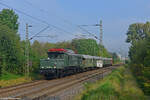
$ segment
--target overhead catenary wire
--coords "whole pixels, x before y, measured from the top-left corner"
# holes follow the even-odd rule
[[[49,25],[55,28],[65,32],[66,33],[68,33],[73,35],[75,35],[61,28],[54,25]],[[41,11],[46,13],[50,13],[49,12],[43,9],[42,10],[39,6],[35,7],[37,8]],[[24,0],[26,3],[33,7],[34,5],[30,2],[26,0]],[[62,20],[65,22],[67,22],[67,20]],[[57,17],[58,17],[58,16],[57,15]],[[60,18],[60,17],[59,16],[59,18]],[[62,18],[61,17],[61,19],[62,19]]]
[[[34,5],[30,2],[27,0],[23,0],[24,2],[32,7],[34,6],[36,5]],[[38,6],[35,7],[37,8],[41,11],[44,12],[46,11],[42,9]]]
[[[26,16],[30,17],[30,18],[43,23],[47,25],[47,27],[51,27],[50,26],[63,32],[71,35],[72,34],[73,36],[74,34],[73,35],[72,33],[65,30],[57,26],[50,24],[45,21],[38,18],[30,15],[24,12],[10,6],[4,3],[0,2],[0,5],[2,5],[6,7],[10,8],[18,12],[19,13],[20,13]],[[45,29],[45,28],[44,27],[44,29]]]
[[[39,34],[43,32],[50,27],[48,26],[46,27],[40,31],[30,38],[28,39],[31,40]]]
[[[41,30],[44,31],[42,30],[47,29],[47,27],[51,27],[50,26],[61,31],[65,32],[66,33],[74,36],[75,35],[61,28],[54,25],[50,24],[45,21],[30,15],[24,12],[10,6],[1,2],[0,1],[0,5],[2,5],[9,8],[13,9],[18,12],[26,16],[30,17],[30,18],[35,20],[38,21],[39,21],[47,25],[49,25],[45,28]],[[82,30],[83,31],[88,33],[94,37],[94,38],[98,39],[97,36],[96,36],[85,29],[80,27],[79,25],[75,25],[76,26]],[[63,20],[64,22],[70,24],[70,25],[74,25],[72,22],[65,20]],[[36,36],[32,36],[31,38],[34,37]],[[38,32],[39,33],[42,33],[40,32],[42,31]],[[32,5],[32,3],[29,4]],[[43,11],[47,12],[44,10],[43,10]],[[36,35],[38,33],[35,34]],[[3,0],[0,0],[1,1]],[[41,8],[41,10],[42,10],[42,9]]]
[[[38,9],[43,13],[44,11],[47,15],[47,13],[52,13],[48,11],[44,9],[43,9],[39,6],[32,3],[27,0],[22,0],[26,2],[24,3],[26,3],[31,6],[33,7],[34,6]],[[53,13],[52,15],[58,18],[64,22],[68,24],[74,26],[78,26],[76,25],[71,22],[67,20],[62,18],[63,17],[57,16],[57,15]]]
[[[0,1],[0,5],[2,5],[6,7],[10,8],[20,13],[33,19],[37,21],[39,21],[47,25],[49,25],[47,22],[40,19],[36,17],[30,15],[24,12],[10,6],[1,2]]]
[[[92,33],[81,27],[80,26],[73,23],[69,21],[58,16],[56,17],[58,17],[64,22],[70,25],[75,26],[85,32],[97,39],[99,40],[97,36],[96,36]],[[46,13],[50,13],[49,12],[43,9],[42,10],[39,6],[35,7],[37,8],[41,11]],[[28,1],[29,0],[24,0],[27,4],[31,6],[35,6],[35,5]]]
[[[82,30],[86,32],[98,40],[99,40],[97,36],[96,36],[90,32],[83,28],[79,25],[78,27]]]

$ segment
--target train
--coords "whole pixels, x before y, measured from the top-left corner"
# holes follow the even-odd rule
[[[48,79],[52,77],[56,77],[58,78],[70,75],[77,73],[79,73],[95,69],[104,67],[111,66],[112,64],[112,58],[107,58],[96,56],[85,55],[81,54],[77,54],[72,50],[60,48],[59,49],[53,48],[51,49],[49,49],[47,53],[48,54],[48,58],[46,59],[40,59],[40,74],[44,76]]]

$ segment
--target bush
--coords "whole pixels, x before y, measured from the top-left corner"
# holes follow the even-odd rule
[[[84,92],[76,99],[79,100],[144,100],[146,99],[143,92],[138,87],[134,78],[128,68],[122,67],[120,67],[114,71],[108,76],[104,78],[104,79],[97,82],[93,84],[86,84],[86,88]]]

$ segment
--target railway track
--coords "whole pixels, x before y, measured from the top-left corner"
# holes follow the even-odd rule
[[[45,91],[45,93],[43,93],[48,95],[49,96],[53,96],[51,97],[55,96],[56,93],[63,90],[71,87],[77,84],[81,84],[88,80],[89,80],[95,76],[99,75],[99,74],[103,72],[96,72],[90,75],[88,75],[79,79],[71,81],[71,82],[63,84],[52,89]],[[45,95],[37,95],[39,96],[33,95],[35,96],[29,97],[33,99],[34,98],[36,100],[42,98],[46,97],[45,96]],[[108,71],[109,70],[104,70],[103,73]]]
[[[97,75],[109,71],[113,68],[114,68],[113,66],[111,67],[109,67],[95,70],[82,73],[81,73],[74,75],[68,76],[60,79],[46,80],[42,80],[31,83],[19,85],[17,86],[6,88],[4,88],[0,89],[0,98],[4,98],[8,97],[15,98],[22,98],[27,97],[31,99],[37,99],[42,98],[46,95],[53,95],[59,91],[72,86],[79,83],[82,83],[91,78],[92,78]]]
[[[37,80],[39,81],[28,82],[30,83],[25,83],[13,86],[9,87],[5,87],[0,89],[0,95],[2,95],[2,94],[10,92],[10,91],[14,91],[18,89],[22,89],[28,87],[29,87],[40,84],[46,82],[46,80]]]

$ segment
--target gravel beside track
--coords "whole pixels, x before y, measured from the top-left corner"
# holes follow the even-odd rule
[[[83,83],[88,82],[94,82],[99,79],[103,78],[105,75],[106,74],[110,73],[113,68],[117,68],[114,66],[110,66],[112,67],[101,68],[103,69],[98,69],[82,73],[81,73],[74,75],[68,76],[63,78],[50,80],[42,80],[26,84],[19,85],[11,87],[5,88],[0,89],[0,98],[4,98],[8,97],[15,98],[24,98],[24,100],[44,100],[73,100],[71,99],[64,99],[67,98],[73,98],[74,95],[78,93],[80,92],[78,91],[82,91],[83,87]],[[75,94],[71,96],[69,95],[67,91],[73,90],[75,92],[73,88],[76,88],[74,89],[79,92],[76,93],[70,93]]]
[[[82,82],[83,83],[79,83],[75,85],[74,85],[71,87],[69,87],[52,95],[48,95],[46,99],[45,100],[74,100],[75,97],[79,95],[77,94],[80,94],[85,88],[84,89],[84,84],[85,82]],[[106,76],[110,73],[112,72],[110,71],[106,72],[104,72],[102,76],[102,74],[96,75],[98,76],[91,78],[93,79],[88,79],[86,82],[88,82],[92,83],[96,82],[96,81],[101,79]],[[39,100],[43,100],[44,99],[37,99]],[[50,98],[52,99],[49,99]]]

